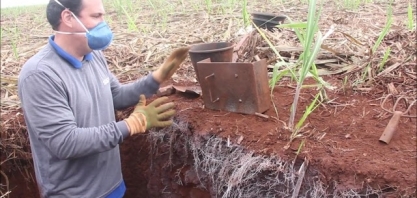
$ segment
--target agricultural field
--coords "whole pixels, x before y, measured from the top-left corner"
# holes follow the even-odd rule
[[[389,1],[385,0],[262,0],[167,0],[104,0],[107,20],[115,35],[112,45],[104,51],[110,68],[123,83],[134,81],[159,67],[172,50],[179,47],[204,43],[227,42],[235,44],[235,61],[245,63],[266,61],[267,69],[263,74],[267,77],[268,91],[261,99],[269,109],[255,114],[247,114],[207,108],[196,71],[189,57],[170,81],[160,86],[174,91],[166,95],[176,103],[177,113],[174,126],[159,130],[152,129],[148,133],[129,138],[121,144],[123,174],[127,187],[126,197],[350,197],[416,197],[417,143],[417,84],[416,1],[406,0]],[[0,197],[38,197],[29,142],[17,92],[17,80],[22,64],[44,46],[53,32],[46,19],[44,5],[1,9],[1,180]],[[264,12],[285,16],[284,22],[272,31],[254,25],[251,13]],[[257,82],[247,80],[223,85],[232,91],[252,89]],[[395,111],[402,111],[398,124],[393,127],[387,127],[394,114],[393,109],[397,100]],[[392,137],[385,143],[379,140],[386,129],[394,130]],[[125,118],[133,109],[117,112],[117,120]]]

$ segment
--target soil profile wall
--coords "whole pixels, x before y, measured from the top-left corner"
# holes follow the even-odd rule
[[[320,172],[299,161],[286,161],[275,156],[264,156],[247,150],[243,147],[231,143],[224,139],[209,135],[203,136],[194,133],[192,127],[185,122],[177,121],[172,127],[159,131],[153,131],[146,135],[138,136],[126,141],[121,148],[122,156],[123,172],[128,189],[125,197],[168,197],[172,198],[181,197],[193,198],[218,197],[340,197],[353,197],[361,195],[367,197],[378,196],[370,188],[358,189],[345,189],[335,184],[324,184],[320,179]]]

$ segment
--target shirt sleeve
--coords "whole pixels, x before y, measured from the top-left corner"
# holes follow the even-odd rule
[[[30,75],[21,81],[19,86],[20,98],[27,127],[30,134],[36,136],[58,159],[69,159],[81,157],[109,150],[113,148],[123,141],[123,130],[128,130],[124,121],[116,122],[112,122],[98,127],[78,128],[75,119],[74,115],[69,105],[66,92],[63,85],[42,72],[37,72]]]
[[[139,100],[140,95],[143,94],[147,97],[150,97],[158,91],[160,85],[153,77],[151,73],[133,82],[125,84],[121,84],[117,78],[111,73],[110,74],[111,89],[113,96],[114,106],[116,110],[120,110],[137,104]]]
[[[116,110],[121,110],[136,105],[139,101],[140,94],[144,94],[147,98],[153,96],[151,95],[156,94],[160,86],[159,82],[154,79],[151,73],[133,82],[122,84],[117,78],[110,70],[109,68],[103,52],[101,51],[96,51],[99,57],[106,69],[109,75],[111,85],[111,89],[113,97],[114,106]]]

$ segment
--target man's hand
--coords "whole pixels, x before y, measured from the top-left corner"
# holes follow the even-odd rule
[[[153,73],[154,79],[160,83],[161,83],[171,78],[176,71],[177,71],[179,67],[186,58],[188,56],[188,52],[190,48],[191,47],[181,47],[183,48],[178,48],[173,51],[170,55],[158,69],[154,72]]]
[[[170,126],[173,122],[172,120],[168,120],[175,114],[174,106],[175,106],[173,102],[167,102],[168,98],[164,97],[158,98],[148,105],[146,105],[146,99],[144,95],[140,95],[140,99],[134,110],[129,117],[125,119],[129,129],[131,135],[138,133],[143,133],[147,130],[153,127],[166,127]]]

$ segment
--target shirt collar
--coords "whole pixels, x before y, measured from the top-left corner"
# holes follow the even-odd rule
[[[83,63],[65,51],[54,42],[54,40],[55,36],[53,35],[49,37],[49,42],[56,51],[58,55],[65,59],[67,61],[74,67],[78,69],[82,67]],[[90,52],[84,56],[84,60],[90,61],[91,59],[92,61],[92,53]]]

